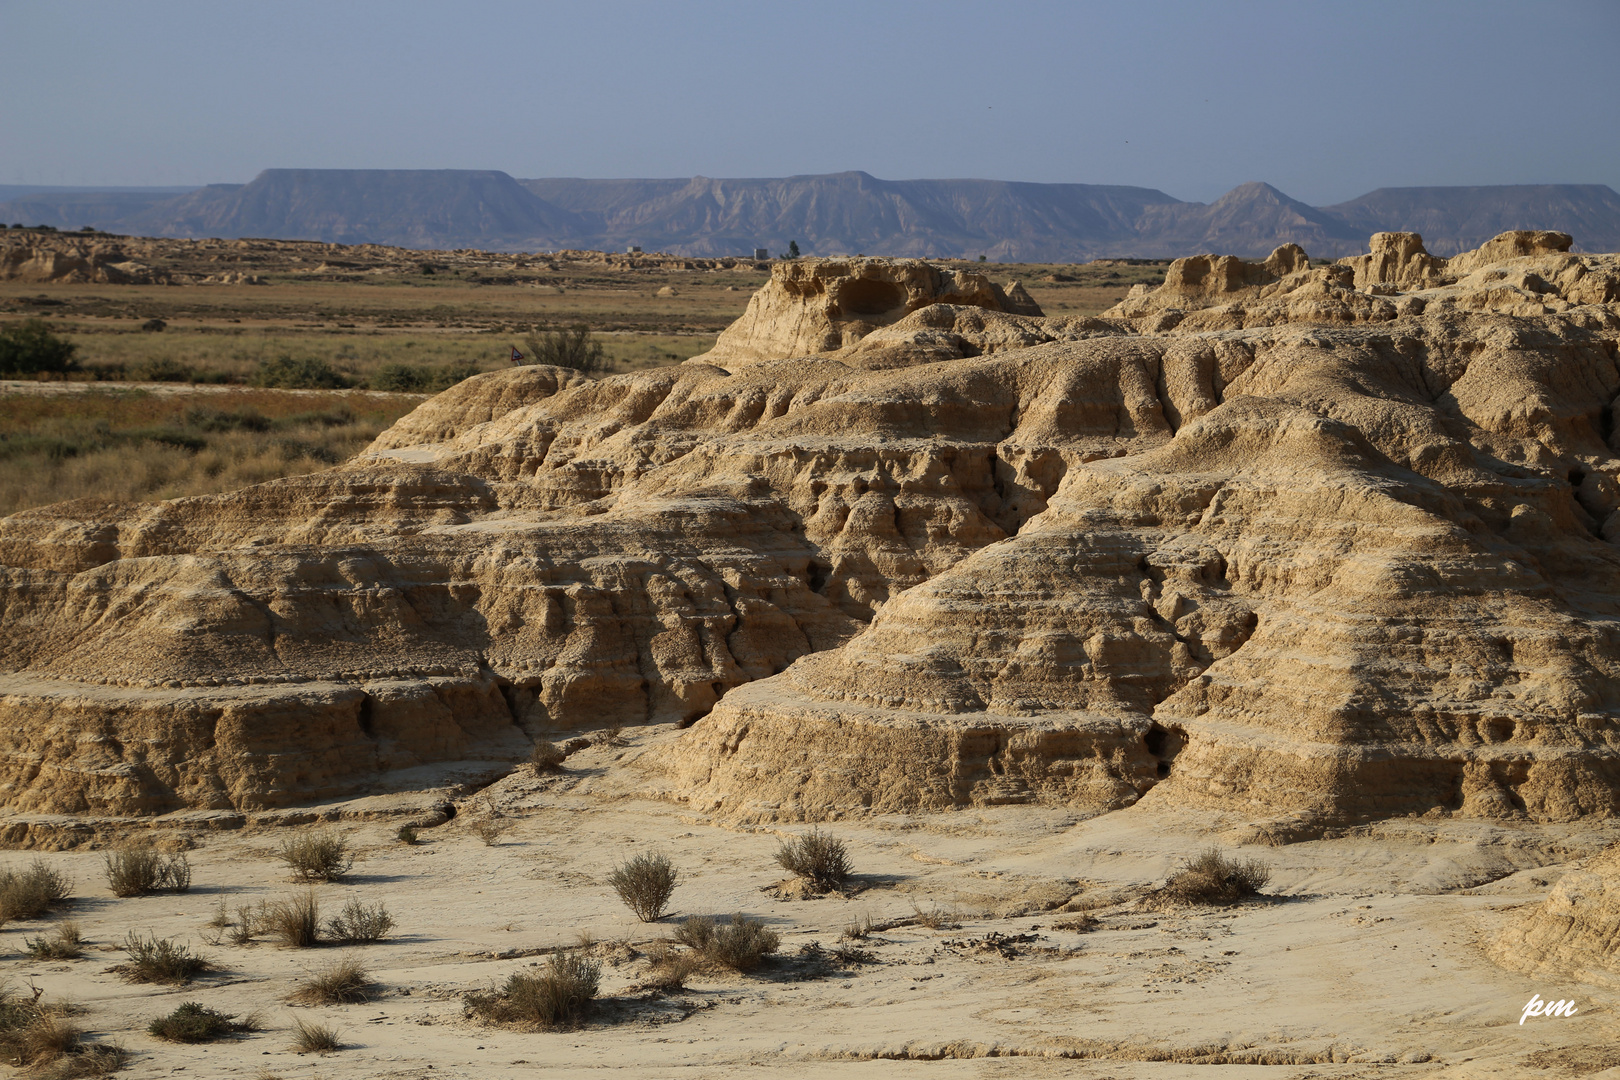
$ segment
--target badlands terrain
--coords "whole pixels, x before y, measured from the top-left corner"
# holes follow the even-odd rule
[[[1444,260],[1412,233],[1376,233],[1366,254],[1324,264],[1289,244],[1258,263],[1210,255],[1178,259],[1101,313],[1048,311],[1038,290],[961,265],[867,258],[781,262],[705,353],[601,378],[534,364],[479,374],[422,403],[342,465],[233,491],[158,502],[65,501],[0,518],[0,824],[14,871],[37,857],[70,876],[86,957],[44,962],[23,952],[49,920],[7,925],[6,975],[72,1002],[91,1040],[125,1047],[128,1075],[464,1077],[593,1074],[981,1076],[1589,1076],[1620,1068],[1615,1019],[1620,673],[1620,467],[1612,408],[1620,386],[1620,257],[1572,253],[1568,234],[1516,231]],[[210,915],[293,892],[275,847],[319,827],[339,830],[364,856],[345,880],[316,890],[325,912],[352,896],[391,907],[396,936],[355,950],[376,983],[367,1004],[291,1007],[284,998],[334,952],[232,944]],[[562,947],[602,961],[602,1002],[579,1028],[545,1033],[490,1027],[468,1011],[472,998]],[[652,958],[683,917],[736,913],[762,919],[782,936],[777,956],[748,975],[702,969],[681,989],[651,987]],[[1212,846],[1270,870],[1262,896],[1232,905],[1191,905],[1164,888],[1181,863]],[[129,984],[110,971],[128,931],[188,941],[215,965],[184,990]],[[112,899],[101,859],[132,836],[189,857],[190,892]],[[817,896],[784,880],[772,853],[815,825],[847,842],[856,872],[842,890]],[[615,899],[606,877],[624,859],[656,848],[684,873],[666,919],[640,924]],[[144,1025],[186,999],[262,1017],[263,1031],[192,1048],[153,1040]],[[343,1048],[325,1057],[289,1050],[294,1017],[335,1025]],[[1520,1019],[1536,995],[1576,1003],[1575,1015]],[[560,765],[529,762],[547,742],[570,750]]]

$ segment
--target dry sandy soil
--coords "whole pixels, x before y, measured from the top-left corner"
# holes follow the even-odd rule
[[[1543,896],[1569,859],[1598,851],[1618,830],[1409,820],[1310,843],[1232,849],[1272,868],[1267,899],[1231,908],[1156,907],[1148,896],[1184,858],[1223,837],[1233,821],[1142,804],[1087,820],[1069,811],[1018,806],[883,817],[828,826],[849,844],[857,871],[848,895],[779,900],[769,890],[784,877],[771,858],[785,829],[739,829],[632,795],[614,765],[675,736],[665,731],[577,752],[557,774],[521,766],[504,780],[456,799],[459,814],[409,847],[393,839],[398,824],[445,793],[387,796],[251,817],[241,830],[207,830],[202,814],[165,819],[153,834],[191,847],[196,884],[188,894],[112,899],[98,851],[42,855],[78,881],[70,909],[92,946],[81,961],[36,963],[18,954],[39,923],[7,927],[7,978],[83,1004],[85,1028],[132,1051],[127,1077],[520,1077],[534,1075],[755,1076],[765,1069],[796,1076],[1367,1077],[1565,1077],[1620,1064],[1611,995],[1506,973],[1481,952],[1516,907]],[[379,984],[367,1005],[294,1009],[283,997],[340,950],[220,945],[205,924],[221,900],[232,908],[297,891],[273,853],[280,840],[315,818],[333,821],[364,855],[346,881],[316,890],[327,913],[351,896],[387,904],[401,924],[389,942],[355,949]],[[491,1028],[464,1015],[464,997],[583,939],[605,964],[601,1004],[581,1029],[528,1033]],[[667,997],[636,990],[647,972],[646,948],[686,915],[756,915],[783,935],[776,960],[752,975],[706,975]],[[186,940],[213,958],[218,970],[178,990],[126,984],[108,969],[125,958],[117,945],[130,930]],[[604,882],[615,863],[652,847],[667,852],[684,873],[669,916],[655,925],[636,922]],[[145,1024],[189,999],[229,1013],[260,1012],[266,1030],[234,1041],[183,1047],[148,1037]],[[294,1013],[336,1026],[344,1048],[331,1056],[301,1055],[289,1048]],[[812,942],[831,952],[847,924],[873,920],[864,963],[805,956]],[[1578,1000],[1577,1016],[1517,1022],[1533,993]],[[487,847],[470,826],[493,812],[509,828]],[[1059,928],[1077,916],[1049,908],[1086,909],[1098,922],[1088,933]],[[930,930],[917,913],[942,913],[955,924]]]

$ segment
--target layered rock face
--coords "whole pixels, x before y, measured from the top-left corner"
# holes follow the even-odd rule
[[[858,259],[798,260],[774,263],[771,280],[752,298],[744,315],[719,336],[715,349],[707,356],[717,362],[734,363],[795,357],[837,350],[918,310],[936,304],[972,307],[1021,315],[1040,316],[1042,312],[1019,283],[1010,283],[1005,291],[980,274],[969,271],[945,271],[918,260]]]
[[[1545,900],[1523,912],[1487,946],[1492,958],[1507,968],[1543,977],[1574,978],[1608,987],[1620,986],[1620,846],[1612,847],[1582,866],[1565,873]]]
[[[726,816],[774,818],[1031,801],[1107,810],[1151,798],[1310,826],[1395,813],[1525,816],[1540,821],[1611,815],[1620,789],[1620,458],[1610,444],[1620,389],[1620,260],[1545,247],[1416,278],[1421,241],[1389,244],[1376,282],[1358,264],[1312,267],[1294,248],[1258,264],[1179,260],[1162,288],[1127,300],[1101,319],[1046,319],[1010,307],[976,277],[894,260],[783,266],[720,348],[674,369],[589,380],[537,367],[479,376],[424,404],[366,454],[331,472],[141,507],[62,504],[0,521],[0,790],[8,807],[52,811],[277,805],[363,789],[433,761],[515,759],[536,737],[621,723],[674,723],[687,729],[641,756],[649,788]]]

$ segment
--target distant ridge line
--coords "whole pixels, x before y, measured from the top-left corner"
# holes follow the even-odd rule
[[[1171,257],[1206,251],[1258,258],[1282,243],[1297,243],[1315,257],[1335,257],[1364,251],[1372,231],[1419,231],[1430,251],[1443,256],[1474,247],[1508,229],[1554,229],[1572,234],[1578,251],[1620,251],[1620,195],[1605,184],[1571,184],[1382,188],[1334,206],[1312,207],[1263,182],[1240,185],[1211,204],[1184,202],[1154,188],[968,179],[884,180],[859,171],[778,178],[516,179],[498,170],[357,170],[267,169],[248,183],[189,188],[0,188],[0,222],[167,237],[259,237],[438,248],[527,251],[572,248],[615,250],[633,245],[690,257],[747,254],[760,247],[776,253],[795,240],[806,254],[962,257],[1014,261],[1078,262],[1096,258]]]

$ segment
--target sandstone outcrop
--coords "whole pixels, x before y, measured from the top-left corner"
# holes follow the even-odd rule
[[[1489,944],[1488,951],[1494,960],[1511,969],[1542,977],[1569,978],[1608,987],[1620,986],[1620,846],[1614,846],[1577,868],[1567,871],[1552,889],[1547,899],[1523,912]]]
[[[1475,267],[1457,281],[1383,295],[1358,286],[1355,266],[1316,266],[1286,247],[1262,264],[1184,260],[1166,284],[1093,319],[1019,315],[987,281],[902,260],[784,263],[715,352],[676,367],[593,380],[541,366],[481,375],[428,402],[343,467],[221,495],[146,505],[59,504],[0,520],[0,792],[12,810],[148,813],[185,807],[250,808],[369,788],[439,761],[513,761],[537,738],[619,724],[664,723],[687,728],[638,759],[648,790],[730,817],[809,819],[872,811],[1036,801],[1102,811],[1149,800],[1237,811],[1299,835],[1339,822],[1406,813],[1559,820],[1613,815],[1620,790],[1620,464],[1612,415],[1620,388],[1620,259],[1546,249]],[[1384,240],[1407,281],[1419,244]]]
[[[889,325],[920,309],[937,304],[972,307],[1013,314],[1039,316],[1042,312],[1025,290],[1013,283],[1012,297],[981,274],[967,270],[945,271],[919,260],[857,259],[780,261],[773,265],[771,279],[750,301],[745,314],[719,336],[714,350],[690,361],[735,364],[832,352],[854,344],[879,327]]]
[[[119,245],[106,243],[85,243],[37,238],[29,244],[0,244],[0,280],[42,283],[152,284],[165,282],[166,276],[150,267],[130,259]]]

